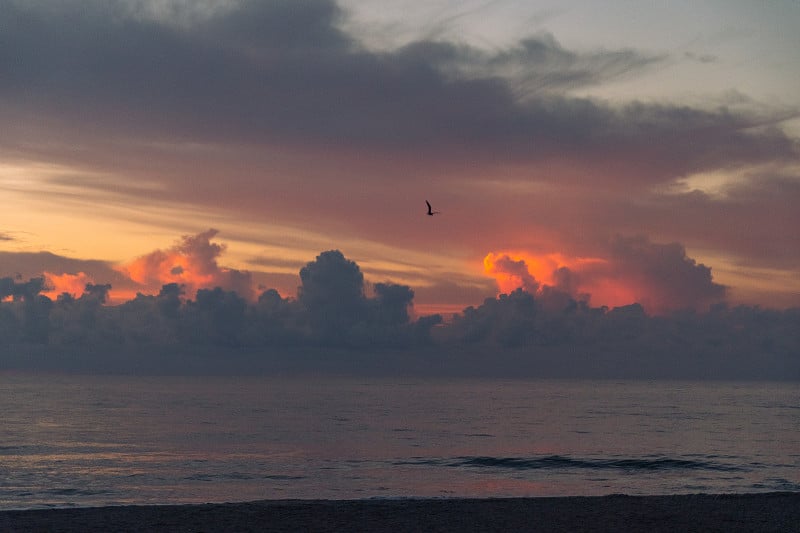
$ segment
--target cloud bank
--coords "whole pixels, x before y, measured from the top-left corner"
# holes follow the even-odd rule
[[[414,291],[409,286],[387,282],[372,283],[370,291],[359,266],[337,250],[324,251],[300,269],[297,296],[284,298],[276,289],[262,290],[256,299],[213,283],[231,281],[216,261],[223,248],[210,242],[214,230],[183,239],[171,250],[155,252],[134,261],[165,277],[206,272],[208,284],[199,286],[169,281],[152,294],[141,293],[120,305],[108,305],[111,284],[86,283],[79,295],[63,292],[54,299],[44,295],[49,286],[44,276],[27,280],[0,277],[0,365],[5,369],[159,373],[240,372],[378,373],[425,375],[467,375],[743,379],[800,379],[800,309],[773,310],[716,303],[698,312],[686,305],[724,296],[724,288],[712,282],[709,269],[690,260],[678,244],[657,245],[644,238],[619,238],[611,244],[612,261],[618,261],[618,276],[661,281],[651,293],[682,308],[651,315],[639,302],[613,308],[590,306],[591,295],[576,293],[590,277],[608,273],[609,263],[587,262],[590,267],[574,271],[561,265],[552,273],[554,284],[539,283],[524,262],[504,255],[491,258],[491,273],[509,275],[521,286],[463,310],[447,321],[440,315],[419,316],[413,312]],[[86,279],[78,275],[69,278],[70,284]],[[247,279],[247,273],[238,273],[236,280]],[[190,258],[177,267],[171,262]]]

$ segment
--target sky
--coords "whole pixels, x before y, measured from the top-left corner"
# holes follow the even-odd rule
[[[269,287],[285,298],[296,297],[302,268],[324,251],[338,250],[359,266],[369,288],[388,281],[413,288],[414,313],[456,312],[517,288],[539,295],[553,287],[593,306],[617,307],[637,303],[654,316],[686,308],[701,311],[720,301],[779,309],[800,306],[800,57],[800,3],[793,1],[626,2],[538,1],[189,1],[179,0],[76,1],[0,0],[0,195],[0,275],[23,279],[44,274],[52,296],[65,292],[80,297],[87,284],[111,284],[108,303],[119,303],[176,282],[193,291],[220,286],[253,301]],[[425,199],[442,214],[427,217]]]

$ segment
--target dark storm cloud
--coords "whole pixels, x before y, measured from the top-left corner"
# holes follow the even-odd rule
[[[123,2],[24,2],[0,1],[0,69],[5,74],[0,93],[7,117],[55,119],[57,129],[75,129],[82,137],[94,135],[233,142],[242,141],[305,145],[333,145],[352,149],[413,150],[430,158],[469,154],[471,159],[525,161],[570,155],[577,162],[604,166],[617,179],[665,180],[692,171],[742,163],[798,157],[796,145],[779,129],[751,131],[753,124],[779,120],[731,112],[639,103],[620,108],[563,94],[567,89],[594,84],[637,71],[661,59],[629,50],[578,54],[564,49],[550,36],[533,37],[496,54],[446,42],[417,42],[391,52],[368,52],[336,25],[345,14],[331,1],[311,0],[237,3],[190,24],[176,24],[153,17],[133,17]],[[620,162],[620,153],[631,157],[630,163]]]

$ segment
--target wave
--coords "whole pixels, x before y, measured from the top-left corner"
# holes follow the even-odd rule
[[[400,465],[424,465],[454,467],[481,468],[494,468],[520,470],[551,469],[585,469],[608,470],[643,471],[700,470],[723,471],[729,472],[745,470],[741,466],[722,463],[708,460],[682,459],[659,456],[655,457],[625,458],[616,457],[608,458],[575,458],[558,455],[539,457],[502,457],[480,456],[465,456],[448,459],[415,458],[409,461],[398,461],[393,464]]]
[[[183,480],[188,481],[213,482],[220,481],[238,481],[259,480],[290,481],[306,479],[306,476],[301,476],[277,474],[264,474],[248,473],[233,471],[235,472],[215,473],[195,473],[184,477]]]

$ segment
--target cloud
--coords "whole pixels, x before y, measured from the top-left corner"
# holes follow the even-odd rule
[[[752,379],[756,376],[795,380],[800,378],[800,362],[793,354],[800,344],[800,338],[790,325],[798,318],[798,310],[770,311],[744,306],[716,305],[705,313],[677,312],[653,318],[637,303],[611,309],[591,307],[584,302],[572,300],[569,305],[558,308],[549,306],[539,297],[517,288],[511,293],[488,299],[482,305],[465,309],[441,332],[442,346],[458,354],[459,364],[477,374],[493,372],[511,376],[592,377],[727,379]],[[491,353],[491,365],[487,363],[486,353]]]
[[[749,261],[755,264],[770,265],[785,268],[797,265],[800,260],[800,235],[790,229],[800,224],[800,214],[796,208],[800,199],[800,177],[770,172],[757,172],[750,178],[738,183],[732,183],[723,189],[721,198],[703,202],[706,206],[713,237],[719,242],[724,242],[727,249],[739,256],[739,261]],[[759,220],[757,225],[747,221]]]
[[[386,282],[374,284],[375,299],[374,297],[374,321],[385,326],[397,326],[407,324],[410,318],[408,311],[412,303],[414,296],[414,292],[410,287]]]
[[[64,292],[74,297],[78,297],[82,296],[87,287],[94,283],[94,280],[84,272],[79,272],[75,274],[64,273],[60,274],[45,272],[44,275],[48,289],[44,294],[50,298],[55,299]]]
[[[311,329],[326,341],[340,342],[348,336],[352,328],[366,318],[366,304],[363,287],[364,283],[363,274],[355,263],[346,259],[342,253],[336,250],[321,253],[314,261],[309,263],[300,270],[300,277],[302,285],[298,290],[298,300],[308,310]]]
[[[539,255],[527,254],[527,259],[514,259],[507,254],[489,253],[484,260],[485,272],[496,278],[501,292],[509,293],[516,287],[554,302],[566,295],[579,301],[591,301],[596,305],[619,306],[637,303],[643,305],[648,312],[657,314],[682,309],[706,310],[710,304],[725,300],[727,287],[713,281],[710,268],[687,256],[684,247],[678,243],[661,244],[652,242],[645,236],[622,237],[617,235],[602,251],[602,256],[593,258],[571,258],[555,254]],[[540,280],[531,273],[529,263],[538,266]]]
[[[400,48],[395,52],[399,62],[434,68],[448,81],[488,79],[503,80],[517,101],[522,102],[549,94],[556,94],[597,84],[623,76],[632,72],[641,72],[649,66],[663,61],[665,56],[647,55],[630,49],[613,51],[602,50],[594,52],[578,53],[566,49],[550,34],[545,33],[525,38],[509,48],[489,52],[472,46],[440,40],[425,40],[413,42]]]
[[[41,293],[46,287],[44,277],[23,281],[0,277],[0,361],[4,368],[35,368],[107,372],[254,372],[271,371],[440,375],[512,375],[517,376],[799,379],[797,309],[781,311],[719,304],[702,313],[680,311],[652,318],[638,302],[610,309],[592,306],[563,292],[575,282],[562,266],[555,275],[560,287],[541,285],[535,295],[520,288],[465,309],[446,324],[438,314],[411,320],[414,292],[410,287],[389,282],[374,283],[374,296],[366,296],[360,267],[337,250],[323,252],[304,267],[297,299],[283,298],[276,290],[265,290],[255,302],[225,288],[200,288],[192,299],[177,282],[164,285],[157,295],[140,294],[121,305],[105,305],[111,285],[86,283],[82,296],[60,295],[55,302]],[[616,260],[627,261],[635,273],[671,265],[681,281],[699,283],[704,270],[686,257],[679,245],[656,245],[643,238],[616,239],[612,244]],[[524,261],[500,260],[523,278]]]
[[[41,277],[46,280],[46,285],[52,289],[45,292],[51,299],[55,299],[60,293],[65,291],[77,296],[83,293],[86,283],[97,281],[112,284],[115,289],[111,295],[111,299],[118,303],[135,292],[136,286],[128,277],[115,270],[113,264],[106,261],[69,258],[48,252],[16,252],[0,251],[0,275],[23,279]]]
[[[337,24],[344,14],[334,2],[316,0],[235,3],[181,27],[158,18],[135,17],[117,3],[62,2],[58,4],[2,1],[5,25],[0,26],[7,53],[0,55],[0,66],[8,74],[0,94],[11,112],[47,116],[63,129],[80,116],[83,135],[185,139],[204,142],[257,142],[288,146],[337,146],[343,149],[401,151],[435,159],[460,154],[485,164],[497,161],[530,162],[562,157],[594,167],[599,164],[620,180],[644,179],[662,181],[703,169],[777,159],[797,160],[797,146],[779,129],[754,131],[754,125],[777,124],[786,117],[752,116],[724,109],[706,110],[673,105],[636,103],[618,108],[598,101],[565,96],[565,89],[603,82],[644,68],[663,58],[629,50],[579,53],[566,50],[548,34],[526,38],[509,49],[495,53],[442,41],[418,41],[388,52],[368,52]],[[617,155],[629,154],[630,163]]]
[[[668,191],[652,191],[634,198],[601,198],[592,204],[591,197],[580,199],[580,208],[568,209],[566,216],[578,217],[580,225],[586,227],[585,233],[592,233],[593,226],[600,231],[624,234],[639,232],[644,228],[656,228],[662,239],[679,240],[688,247],[712,251],[715,257],[725,256],[735,264],[783,269],[790,269],[800,261],[800,240],[792,228],[800,223],[800,215],[795,207],[800,200],[800,179],[789,171],[758,167],[741,169],[730,175],[717,173],[678,183]],[[602,223],[594,222],[602,217]]]
[[[319,342],[335,346],[362,345],[406,345],[427,339],[429,329],[437,322],[426,320],[411,328],[409,309],[413,305],[414,291],[408,286],[386,282],[375,283],[373,287],[374,297],[366,297],[364,290],[364,277],[356,263],[345,258],[339,250],[331,250],[319,254],[315,260],[306,264],[300,271],[301,286],[298,290],[298,301],[305,311],[313,337]]]
[[[498,255],[491,253],[484,258],[484,271],[488,274],[496,277],[499,287],[502,292],[508,292],[518,287],[532,294],[537,292],[540,285],[533,275],[531,275],[524,260],[514,260],[506,254]]]
[[[726,294],[726,287],[713,281],[710,268],[688,257],[683,246],[678,243],[659,244],[650,242],[645,236],[623,237],[614,238],[611,244],[611,262],[608,267],[615,278],[631,283],[639,292],[635,301],[642,304],[651,312],[689,308],[694,309],[707,308],[709,304],[718,302],[724,299]]]
[[[640,73],[649,66],[663,62],[667,57],[663,55],[649,55],[629,49],[611,51],[605,50],[582,53],[573,52],[562,47],[551,34],[542,34],[538,36],[526,38],[510,49],[501,51],[487,59],[487,65],[491,73],[508,79],[515,90],[517,97],[529,97],[547,91],[563,92],[619,78],[631,73]]]
[[[225,251],[225,246],[211,241],[218,231],[213,228],[198,234],[185,236],[175,245],[167,250],[156,250],[129,263],[120,266],[118,270],[140,285],[142,290],[152,293],[156,292],[163,284],[176,283],[184,286],[188,294],[193,295],[198,289],[219,287],[226,290],[233,291],[248,299],[255,298],[250,272],[220,267],[216,259]]]
[[[44,277],[32,278],[27,281],[18,281],[10,277],[0,278],[0,300],[6,299],[10,297],[16,301],[20,300],[29,302],[34,300],[42,291],[47,286]]]
[[[576,256],[596,253],[580,247],[615,234],[646,233],[736,261],[785,268],[795,259],[794,233],[787,231],[796,216],[780,195],[728,198],[661,194],[678,181],[706,173],[753,171],[742,180],[762,194],[774,186],[758,171],[768,166],[784,178],[783,198],[796,197],[798,144],[783,121],[797,116],[797,110],[740,99],[699,103],[641,100],[611,102],[580,95],[597,86],[648,73],[671,62],[664,54],[631,49],[573,49],[547,33],[532,34],[494,50],[440,37],[414,40],[400,47],[370,50],[345,31],[348,13],[331,1],[184,3],[16,2],[1,0],[4,84],[0,88],[0,115],[7,126],[0,135],[0,151],[26,160],[62,162],[81,171],[49,183],[74,201],[89,190],[113,201],[156,204],[182,227],[210,209],[233,223],[218,225],[227,232],[242,220],[303,230],[320,238],[302,242],[303,255],[323,249],[333,233],[358,244],[391,242],[398,252],[436,249],[444,237],[466,262],[493,250],[527,249],[533,244]],[[414,225],[413,204],[435,192],[447,210],[437,223],[448,235]],[[301,247],[284,233],[270,246]],[[251,243],[263,245],[268,238],[250,234]],[[153,224],[154,217],[138,213],[140,223]]]
[[[226,291],[219,287],[211,289],[198,289],[195,300],[188,302],[184,319],[184,333],[193,343],[202,344],[209,344],[215,346],[237,346],[242,342],[241,333],[245,324],[246,300],[233,291]]]
[[[759,268],[765,277],[778,269],[793,288],[798,260],[798,144],[783,121],[797,116],[797,110],[758,104],[740,95],[710,104],[642,100],[614,103],[582,95],[603,84],[646,73],[670,61],[662,54],[629,49],[572,49],[543,32],[494,49],[433,37],[373,51],[345,32],[347,13],[332,1],[220,2],[60,2],[0,0],[0,69],[4,74],[0,90],[0,155],[22,162],[45,161],[74,172],[59,177],[44,171],[25,196],[59,209],[77,205],[82,214],[106,206],[146,205],[159,212],[113,209],[117,221],[130,217],[147,224],[206,225],[209,212],[226,232],[246,222],[256,229],[240,232],[253,245],[293,251],[290,257],[264,258],[264,264],[281,273],[279,292],[256,306],[256,292],[273,286],[278,276],[224,268],[219,263],[224,249],[208,231],[142,257],[114,272],[112,265],[47,255],[0,253],[1,275],[26,278],[50,275],[79,282],[111,283],[110,300],[130,299],[127,339],[189,339],[190,333],[154,311],[163,302],[157,294],[165,285],[185,286],[182,301],[194,301],[198,290],[224,291],[205,300],[213,310],[235,292],[260,319],[235,332],[236,338],[306,340],[314,317],[317,335],[329,326],[319,307],[281,298],[297,286],[296,271],[334,236],[358,257],[393,266],[374,271],[365,261],[366,277],[400,275],[413,289],[417,311],[443,300],[462,307],[484,300],[503,279],[502,293],[526,285],[544,316],[574,304],[621,306],[640,301],[647,313],[704,307],[725,296],[718,260],[729,270]],[[349,311],[342,344],[389,338],[390,326],[374,323],[375,306],[398,318],[407,292],[400,287],[378,297],[364,284]],[[417,210],[422,197],[428,197],[446,213],[432,224]],[[494,250],[492,278],[480,279],[479,257]],[[720,174],[735,177],[717,191],[702,187],[702,180]],[[608,235],[650,234],[655,242],[627,237],[608,243]],[[281,228],[268,237],[258,234],[264,227]],[[709,58],[682,56],[681,61]]]

